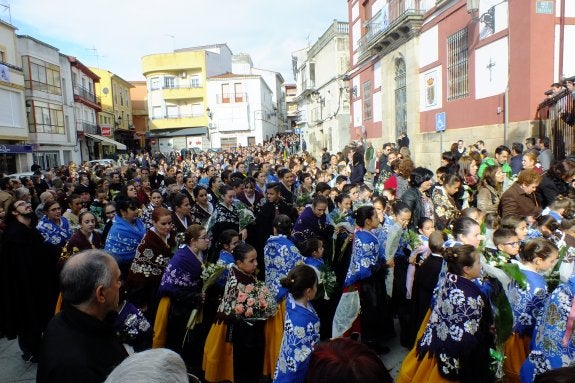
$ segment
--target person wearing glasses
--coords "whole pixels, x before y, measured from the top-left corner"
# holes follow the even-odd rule
[[[201,308],[205,300],[205,295],[202,291],[202,280],[201,276],[204,265],[204,256],[210,244],[210,240],[205,228],[197,224],[192,224],[185,231],[185,245],[179,248],[169,262],[163,274],[158,291],[158,296],[162,297],[158,308],[154,330],[154,347],[165,347],[177,352],[186,360],[193,374],[201,374],[201,367],[205,340],[211,323],[199,323],[187,332],[188,322],[192,310]]]
[[[43,210],[45,215],[40,220],[37,226],[38,231],[43,235],[45,243],[46,243],[56,248],[57,252],[59,253],[71,236],[71,230],[69,220],[62,216],[62,210],[58,201],[49,201],[44,204]]]
[[[168,263],[172,256],[172,250],[175,246],[175,238],[171,233],[173,225],[171,212],[166,208],[159,206],[154,209],[151,215],[153,226],[147,230],[145,235],[141,242],[136,249],[136,254],[127,277],[127,285],[129,300],[135,305],[140,308],[152,325],[155,318],[158,300],[157,301],[156,293],[161,281],[162,276]]]
[[[0,306],[4,309],[0,329],[9,338],[18,337],[18,343],[22,353],[22,358],[26,361],[36,362],[40,351],[41,337],[53,313],[54,305],[58,289],[57,285],[56,264],[59,253],[55,247],[45,245],[44,237],[34,226],[35,214],[30,203],[22,200],[15,200],[8,205],[6,213],[6,228],[4,232],[2,248],[0,256]],[[59,205],[56,203],[51,206],[59,209]]]
[[[113,256],[118,262],[123,278],[127,277],[130,266],[135,256],[137,246],[139,245],[146,232],[144,224],[138,217],[140,212],[139,203],[136,199],[122,197],[116,203],[116,215],[114,221],[106,239],[105,246],[105,250]]]

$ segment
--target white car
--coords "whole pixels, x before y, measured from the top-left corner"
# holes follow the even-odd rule
[[[116,166],[117,164],[115,160],[111,159],[99,159],[95,160],[87,161],[91,168],[92,167],[96,165],[109,166]]]
[[[15,173],[7,175],[8,178],[12,178],[13,179],[17,178],[20,179],[24,177],[31,178],[34,174],[34,172],[30,172],[32,171],[28,172]]]

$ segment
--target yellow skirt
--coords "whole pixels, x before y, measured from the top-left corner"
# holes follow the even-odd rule
[[[212,326],[206,339],[204,350],[203,362],[202,367],[205,372],[205,380],[209,382],[234,381],[233,358],[233,347],[232,343],[226,341],[226,335],[228,327],[225,323],[219,323],[215,322]]]
[[[520,370],[522,365],[525,361],[529,353],[529,346],[532,338],[527,335],[522,336],[514,332],[507,340],[504,346],[505,356],[503,369],[504,368],[505,377],[504,381],[508,383],[520,383]]]
[[[62,309],[62,293],[60,292],[58,296],[57,302],[55,308],[55,314],[58,314]]]
[[[170,310],[171,301],[169,297],[164,296],[160,300],[156,314],[154,326],[154,332],[153,339],[152,348],[161,348],[165,347],[167,339],[167,334],[168,318]]]
[[[415,380],[413,374],[414,373],[413,369],[420,363],[417,358],[416,352],[417,342],[416,343],[409,352],[406,356],[401,366],[397,382],[417,382],[420,380]],[[416,340],[418,340],[422,337],[430,318],[431,312],[429,308],[423,320],[416,336]],[[435,358],[430,358],[433,359],[435,362]]]
[[[266,321],[264,330],[266,343],[265,348],[263,372],[263,375],[272,377],[274,376],[276,364],[279,356],[283,335],[286,310],[286,300],[284,299],[278,306],[278,311],[274,317],[270,318]]]
[[[409,383],[413,382],[417,383],[421,382],[434,383],[452,383],[455,381],[447,380],[439,374],[437,360],[433,357],[429,357],[425,356],[420,362],[414,352],[411,357],[412,352],[410,352],[404,361],[398,376],[395,382],[398,383]],[[411,351],[415,350],[415,348]]]

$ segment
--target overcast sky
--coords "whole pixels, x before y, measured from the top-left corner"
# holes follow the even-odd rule
[[[291,52],[313,45],[334,20],[347,21],[347,2],[343,0],[167,0],[160,1],[144,0],[98,0],[91,2],[83,0],[0,0],[0,4],[10,4],[11,23],[19,29],[15,33],[29,35],[59,49],[61,53],[75,56],[86,65],[108,70],[127,80],[142,80],[140,57],[149,54],[167,52],[180,48],[226,42],[233,53],[250,53],[255,67],[279,71],[287,82],[294,82],[291,70]],[[7,21],[9,16],[6,9],[0,5],[0,19]]]

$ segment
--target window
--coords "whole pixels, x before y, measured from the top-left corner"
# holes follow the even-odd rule
[[[173,77],[164,77],[164,88],[174,88],[175,86],[175,78]]]
[[[29,120],[29,128],[30,132],[61,134],[65,134],[64,123],[64,116],[62,106],[60,105],[37,101],[34,101],[34,118]]]
[[[363,118],[364,120],[371,119],[372,117],[372,108],[371,85],[371,81],[367,81],[362,84],[362,88],[363,110]]]
[[[26,64],[29,64],[29,79],[27,80],[31,89],[37,90],[53,94],[60,95],[62,94],[61,89],[60,70],[59,66],[45,62],[45,61],[27,56],[23,56],[23,63],[26,69]]]
[[[153,90],[157,90],[161,88],[160,83],[160,78],[158,77],[154,77],[150,79],[150,89]]]
[[[447,42],[447,93],[447,100],[454,100],[469,96],[469,88],[468,84],[469,80],[469,66],[468,39],[467,28],[465,28],[448,37]]]
[[[407,130],[407,113],[406,90],[406,65],[404,59],[397,59],[395,63],[395,122],[396,138],[403,132]]]
[[[315,88],[315,63],[310,63],[309,66],[309,76],[310,86],[311,88]]]
[[[201,86],[200,80],[199,76],[195,75],[193,76],[192,76],[190,80],[191,86],[193,88],[200,88]]]
[[[242,83],[235,83],[234,86],[235,98],[235,102],[243,102],[244,100],[243,87]]]
[[[234,137],[221,137],[221,141],[220,142],[222,151],[223,150],[228,150],[237,147],[237,137],[233,136]]]
[[[230,103],[230,85],[228,84],[222,84],[222,103]]]
[[[0,62],[6,62],[6,56],[5,52],[0,50]]]

